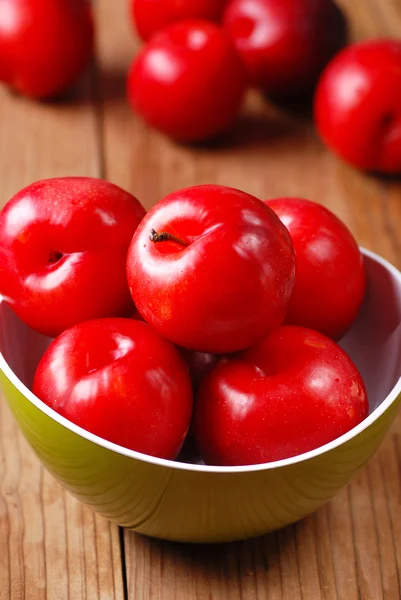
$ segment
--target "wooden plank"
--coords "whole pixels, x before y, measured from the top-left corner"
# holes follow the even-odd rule
[[[0,600],[43,600],[47,599],[68,600],[122,599],[124,595],[119,530],[73,499],[45,472],[19,433],[4,401],[0,401]],[[68,102],[51,104],[33,103],[0,89],[0,206],[21,187],[35,180],[49,177],[69,175],[98,175],[100,171],[100,155],[97,142],[97,123],[93,106],[90,81],[86,79]]]

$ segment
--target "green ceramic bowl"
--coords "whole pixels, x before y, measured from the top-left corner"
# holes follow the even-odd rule
[[[275,530],[300,519],[314,511],[338,492],[377,449],[395,417],[400,403],[401,382],[401,275],[393,266],[374,254],[364,250],[368,279],[368,293],[359,317],[342,344],[357,364],[365,380],[370,398],[370,415],[364,422],[342,437],[314,451],[289,459],[263,465],[225,468],[179,463],[157,459],[124,449],[90,434],[68,422],[46,406],[29,391],[35,367],[49,340],[33,332],[19,321],[4,302],[0,302],[0,382],[9,405],[24,435],[47,469],[76,497],[117,524],[151,536],[171,540],[193,542],[218,542],[243,539]]]

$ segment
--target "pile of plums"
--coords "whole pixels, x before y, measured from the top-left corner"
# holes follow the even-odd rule
[[[145,42],[129,69],[127,91],[131,106],[148,124],[180,142],[193,142],[216,137],[231,127],[237,118],[247,88],[256,87],[273,100],[314,94],[315,123],[323,141],[342,158],[358,168],[389,174],[401,173],[401,106],[399,90],[401,86],[401,44],[399,40],[383,39],[364,41],[347,46],[347,24],[345,16],[333,0],[130,0],[131,14],[139,35]],[[88,0],[2,0],[0,7],[0,80],[26,95],[37,98],[53,97],[68,88],[82,74],[94,51],[91,5]]]
[[[368,398],[362,379],[350,357],[336,343],[351,326],[363,301],[366,283],[363,257],[351,233],[337,217],[321,206],[305,199],[283,198],[265,202],[237,189],[208,184],[176,191],[159,202],[146,214],[138,199],[105,180],[86,178],[64,178],[39,181],[20,191],[0,212],[0,294],[22,321],[35,330],[53,339],[37,367],[32,391],[59,414],[92,433],[124,447],[161,458],[176,459],[186,439],[194,441],[204,462],[217,465],[238,465],[264,463],[297,455],[327,444],[359,424],[368,414]]]

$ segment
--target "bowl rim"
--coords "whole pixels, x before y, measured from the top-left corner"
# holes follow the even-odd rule
[[[187,463],[155,457],[122,447],[87,431],[71,422],[49,407],[31,392],[12,370],[0,350],[0,370],[15,388],[32,404],[38,409],[60,425],[86,440],[117,454],[156,466],[185,471],[214,474],[223,473],[230,474],[255,472],[287,467],[316,458],[352,440],[381,417],[401,393],[401,376],[387,396],[371,414],[358,425],[346,433],[332,441],[308,452],[285,459],[261,464],[238,466],[216,466]],[[383,266],[392,276],[401,288],[401,272],[388,261],[376,253],[361,247],[362,254]],[[5,301],[0,295],[0,304]]]

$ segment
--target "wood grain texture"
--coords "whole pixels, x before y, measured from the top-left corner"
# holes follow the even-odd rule
[[[44,470],[19,433],[4,401],[0,397],[0,600],[110,600],[123,598],[123,581],[119,534],[118,528],[98,517],[90,510],[71,498]],[[11,94],[4,90],[0,90],[0,206],[21,187],[41,178],[66,175],[98,175],[100,171],[100,155],[98,141],[96,112],[93,107],[91,78],[87,78],[68,101],[50,105],[33,103]]]
[[[125,562],[122,566],[118,530],[77,503],[45,473],[20,436],[3,402],[0,406],[0,600],[45,599],[124,599],[123,570],[125,566],[130,600],[395,600],[401,596],[401,416],[375,457],[331,503],[302,522],[266,537],[237,544],[201,547],[164,543],[125,532]],[[0,205],[17,190],[37,178],[69,174],[102,175],[136,194],[148,208],[172,190],[189,185],[214,182],[239,187],[262,198],[284,195],[305,196],[323,203],[345,221],[361,243],[401,267],[401,184],[368,177],[340,162],[322,147],[305,110],[282,110],[268,105],[256,94],[250,93],[238,126],[221,144],[192,148],[177,145],[149,129],[131,113],[125,98],[125,73],[137,48],[128,18],[127,3],[97,0],[98,62],[96,73],[82,84],[70,101],[53,105],[35,104],[0,91]],[[401,35],[401,5],[399,0],[338,0],[349,16],[354,37]]]

